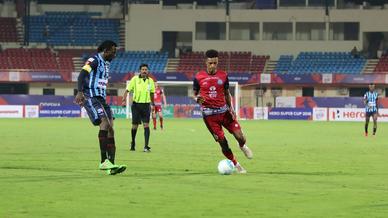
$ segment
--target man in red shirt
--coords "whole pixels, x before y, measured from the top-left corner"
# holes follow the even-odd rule
[[[162,99],[165,107],[166,105],[166,97],[165,97],[163,89],[155,82],[155,86],[154,101],[155,106],[153,111],[152,112],[153,125],[155,131],[156,129],[156,115],[158,114],[160,122],[160,127],[163,131],[163,122],[162,103]]]
[[[206,59],[207,71],[201,71],[196,74],[193,82],[194,98],[196,102],[200,104],[204,122],[216,141],[220,144],[224,156],[233,162],[236,168],[239,173],[246,173],[246,171],[238,162],[230,148],[224,134],[222,127],[226,128],[235,138],[238,142],[240,148],[248,159],[252,158],[253,154],[246,144],[246,139],[243,133],[242,133],[240,125],[236,119],[236,115],[233,108],[231,100],[231,95],[229,91],[229,82],[227,73],[217,69],[218,61],[218,52],[215,50],[208,50],[206,53]]]

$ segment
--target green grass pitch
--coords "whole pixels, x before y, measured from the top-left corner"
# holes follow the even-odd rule
[[[127,171],[120,175],[108,176],[98,170],[99,154],[97,135],[98,128],[92,127],[88,119],[0,119],[0,149],[0,217],[155,217],[333,217],[388,217],[388,124],[380,123],[377,136],[363,137],[363,122],[265,121],[240,121],[254,155],[254,159],[249,160],[244,157],[231,135],[227,134],[232,149],[249,173],[242,175],[220,176],[216,169],[218,161],[224,159],[219,147],[208,132],[201,120],[173,119],[165,121],[165,131],[151,131],[151,153],[142,153],[143,133],[142,127],[137,133],[137,152],[129,152],[130,132],[130,121],[119,119],[115,123],[117,154],[117,163],[129,165]]]

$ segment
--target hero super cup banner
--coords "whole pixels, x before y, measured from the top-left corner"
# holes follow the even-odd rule
[[[81,115],[81,109],[79,106],[75,105],[67,105],[65,106],[40,106],[39,109],[39,117],[80,117]]]
[[[329,108],[329,120],[332,121],[365,121],[365,109],[359,108]],[[388,109],[379,109],[378,117],[378,121],[387,122],[388,122]]]
[[[271,120],[312,120],[313,112],[311,108],[270,108],[268,112],[268,119]]]

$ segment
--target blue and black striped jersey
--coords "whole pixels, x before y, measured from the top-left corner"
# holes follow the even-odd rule
[[[100,54],[98,54],[94,56],[89,58],[86,62],[87,63],[81,68],[89,73],[89,77],[87,77],[84,81],[83,88],[83,92],[85,96],[92,97],[99,96],[105,98],[106,96],[106,89],[108,81],[109,75],[109,68],[110,62],[104,60]]]
[[[377,112],[378,107],[377,103],[378,97],[378,93],[374,91],[373,92],[369,91],[367,92],[366,92],[364,96],[364,100],[366,100],[366,106],[365,108],[366,112]]]

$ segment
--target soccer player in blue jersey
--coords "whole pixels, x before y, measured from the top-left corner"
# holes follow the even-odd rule
[[[74,102],[85,108],[93,125],[98,126],[100,129],[98,135],[101,157],[101,161],[99,166],[99,170],[103,170],[112,175],[125,171],[126,167],[125,165],[115,165],[115,153],[116,149],[115,144],[112,112],[110,107],[106,102],[106,91],[109,75],[109,67],[110,63],[115,56],[117,44],[115,42],[107,40],[101,43],[97,50],[98,53],[94,56],[88,59],[82,69],[78,78],[78,91]]]
[[[369,87],[369,91],[365,93],[364,98],[365,110],[366,114],[365,131],[365,136],[368,136],[368,126],[371,115],[372,116],[374,125],[373,128],[373,135],[377,134],[376,133],[377,127],[378,105],[378,94],[375,90],[375,86],[374,84],[370,84]]]

